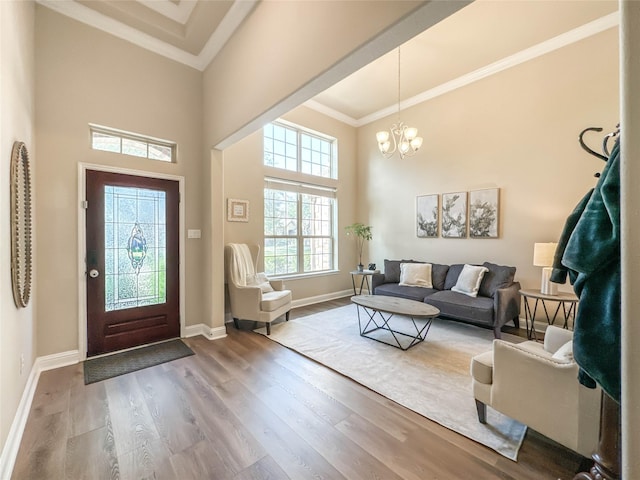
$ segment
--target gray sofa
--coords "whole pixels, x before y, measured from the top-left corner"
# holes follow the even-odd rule
[[[511,320],[519,328],[520,303],[520,283],[514,280],[516,268],[498,265],[486,262],[482,265],[488,269],[484,276],[476,298],[450,290],[455,285],[464,265],[460,264],[446,265],[432,263],[432,280],[433,288],[429,288],[400,285],[400,263],[427,263],[410,260],[385,260],[384,273],[373,274],[371,287],[373,295],[384,295],[405,298],[427,303],[434,306],[440,310],[440,317],[458,320],[492,328],[496,339],[501,337],[501,327]]]

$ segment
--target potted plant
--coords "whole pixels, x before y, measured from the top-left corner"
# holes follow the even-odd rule
[[[371,231],[372,227],[361,223],[355,223],[350,225],[345,228],[347,235],[352,235],[356,237],[356,241],[357,249],[358,253],[359,263],[357,267],[359,272],[363,270],[362,256],[365,239],[367,241],[372,239]]]

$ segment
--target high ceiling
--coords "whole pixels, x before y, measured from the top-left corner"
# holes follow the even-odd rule
[[[618,0],[570,0],[566,1],[516,0],[477,0],[401,46],[400,87],[403,108],[420,102],[465,84],[617,25]],[[40,4],[195,68],[204,70],[245,18],[250,15],[258,0],[37,0]],[[398,98],[398,53],[396,49],[354,73],[309,101],[307,105],[356,126],[363,125],[396,111]]]

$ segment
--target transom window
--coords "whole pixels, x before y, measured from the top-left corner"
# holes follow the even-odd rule
[[[129,155],[167,162],[175,162],[176,152],[176,143],[136,134],[96,125],[90,124],[91,142],[93,149]]]
[[[265,273],[272,275],[292,275],[326,271],[335,269],[335,226],[336,210],[335,189],[314,185],[291,182],[279,179],[267,178],[265,182],[264,197],[264,253]]]
[[[282,123],[272,123],[265,126],[263,130],[264,144],[264,165],[325,178],[337,178],[335,156],[335,139]]]

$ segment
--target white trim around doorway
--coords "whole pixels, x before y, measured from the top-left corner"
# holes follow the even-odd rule
[[[185,232],[185,192],[185,178],[181,176],[144,171],[87,163],[78,163],[78,295],[78,343],[79,361],[86,361],[87,349],[87,319],[86,290],[87,285],[86,278],[86,219],[84,206],[86,199],[86,171],[91,170],[169,180],[177,181],[179,185],[180,202],[179,207],[179,254],[180,258],[179,275],[180,287],[179,291],[180,305],[180,336],[184,338],[186,333],[185,284]]]

